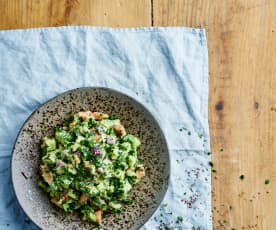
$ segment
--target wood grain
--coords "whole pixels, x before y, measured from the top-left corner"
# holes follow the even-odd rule
[[[209,106],[209,123],[210,127],[214,167],[217,171],[212,177],[213,199],[213,223],[214,229],[255,229],[272,230],[276,229],[276,143],[275,139],[276,129],[276,111],[270,109],[276,107],[276,67],[276,0],[224,0],[154,0],[153,8],[154,26],[165,26],[169,25],[207,28],[209,53],[209,77],[210,83]],[[266,178],[270,178],[270,184],[266,186],[264,182]],[[242,182],[238,177],[242,174],[246,177]]]
[[[203,27],[207,29],[209,53],[209,76],[210,84],[209,107],[209,123],[210,127],[214,167],[217,171],[212,177],[213,209],[214,229],[257,229],[272,230],[276,229],[276,137],[276,88],[276,0],[90,0],[0,0],[0,29],[9,29],[69,25],[88,25],[122,27],[155,26],[176,26]],[[238,177],[242,174],[246,176],[242,182]],[[266,178],[270,179],[269,186],[264,183]]]
[[[68,25],[85,25],[104,26],[123,27],[146,26],[151,26],[151,0],[67,0],[0,0],[0,29],[11,29],[37,27],[57,26]]]

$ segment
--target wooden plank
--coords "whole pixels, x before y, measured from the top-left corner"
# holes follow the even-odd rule
[[[102,26],[123,27],[146,26],[151,26],[151,0],[145,0],[95,0],[45,0],[41,1],[33,0],[0,0],[0,29],[12,29],[38,27],[70,25],[87,25]]]
[[[153,21],[155,26],[172,26],[205,27],[208,35],[210,92],[209,97],[209,119],[214,167],[217,171],[212,178],[213,195],[212,199],[213,209],[213,223],[214,229],[276,229],[275,211],[276,195],[276,115],[276,6],[276,0],[153,0]],[[265,185],[265,178],[270,178],[270,185]],[[238,179],[241,174],[246,175],[244,180]]]

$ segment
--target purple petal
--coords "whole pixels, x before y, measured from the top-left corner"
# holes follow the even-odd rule
[[[61,167],[62,165],[62,161],[60,160],[59,159],[56,163],[56,167]]]
[[[110,145],[115,143],[115,138],[111,136],[108,136],[107,139],[107,144],[111,144]]]
[[[91,150],[91,152],[95,155],[100,155],[101,153],[100,148],[99,150],[99,146],[95,146],[97,147],[93,147]]]

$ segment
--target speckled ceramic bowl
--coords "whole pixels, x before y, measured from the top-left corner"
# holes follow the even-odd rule
[[[168,186],[170,167],[170,163],[168,149],[164,136],[158,124],[148,110],[135,100],[125,95],[111,89],[103,88],[78,88],[64,93],[47,102],[33,113],[24,124],[19,134],[14,147],[11,166],[13,186],[19,203],[31,220],[43,229],[92,229],[95,227],[90,223],[82,221],[79,215],[75,214],[67,214],[50,203],[47,195],[37,186],[39,161],[38,148],[40,140],[44,135],[52,135],[55,127],[61,124],[69,112],[73,113],[83,110],[99,111],[105,113],[117,115],[128,132],[137,136],[141,139],[142,144],[139,150],[139,157],[143,160],[146,171],[146,175],[139,184],[135,186],[131,192],[131,196],[134,200],[133,204],[127,207],[126,211],[120,214],[111,214],[105,217],[99,229],[117,230],[128,229],[137,229],[149,219],[160,204],[164,196]],[[32,179],[26,179],[21,172],[28,172],[32,175]]]

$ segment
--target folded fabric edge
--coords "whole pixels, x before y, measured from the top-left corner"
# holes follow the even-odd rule
[[[163,32],[171,30],[176,30],[174,31],[180,30],[184,32],[186,32],[196,34],[200,34],[205,35],[205,28],[182,27],[178,26],[156,27],[127,27],[123,28],[99,26],[79,25],[77,26],[68,26],[48,27],[39,27],[35,28],[19,29],[14,29],[0,30],[0,34],[3,33],[24,32],[38,32],[44,30],[44,31],[51,30],[64,31],[68,30],[85,31],[89,31],[100,30],[112,32]]]

